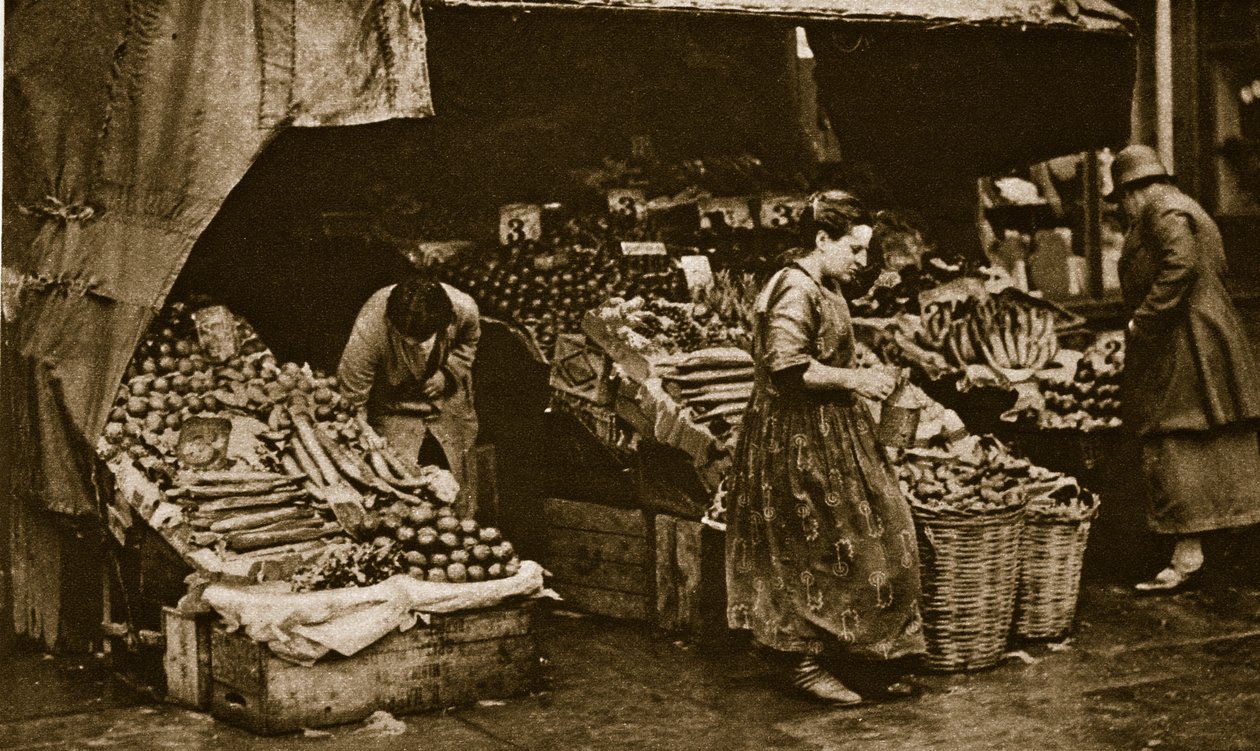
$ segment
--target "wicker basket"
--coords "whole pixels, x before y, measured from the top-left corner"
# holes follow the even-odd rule
[[[1070,628],[1074,619],[1079,595],[1082,568],[1091,522],[1098,510],[1097,503],[1069,509],[1040,508],[1035,503],[1030,505],[1024,528],[1014,631],[1018,637],[1032,639],[1043,639],[1061,636]]]
[[[964,671],[982,669],[997,664],[1005,652],[1013,618],[1025,509],[1021,506],[1012,510],[990,515],[963,516],[937,513],[915,506],[914,511],[919,535],[922,581],[924,626],[927,648],[924,664],[929,669],[943,671]]]

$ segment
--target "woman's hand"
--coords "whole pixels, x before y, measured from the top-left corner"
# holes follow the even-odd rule
[[[860,396],[877,401],[882,401],[888,398],[896,387],[897,378],[887,370],[878,368],[857,369],[853,374],[851,389]]]

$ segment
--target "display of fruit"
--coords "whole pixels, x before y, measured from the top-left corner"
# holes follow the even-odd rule
[[[1050,309],[1028,305],[1004,295],[997,295],[981,299],[972,297],[962,300],[953,299],[929,304],[922,313],[922,325],[917,338],[922,346],[945,353],[956,366],[965,367],[970,364],[986,364],[1002,370],[1044,368],[1059,351],[1055,313]]]
[[[136,459],[146,456],[170,460],[179,428],[189,415],[216,415],[222,413],[247,415],[266,422],[273,431],[285,431],[291,426],[282,407],[299,398],[310,404],[314,419],[324,421],[347,417],[335,377],[292,362],[279,363],[244,319],[236,319],[241,344],[238,353],[222,362],[213,362],[199,343],[192,317],[196,310],[180,300],[162,309],[139,345],[118,390],[104,430],[101,454],[108,460],[123,452]]]
[[[510,577],[519,571],[520,561],[511,543],[505,540],[496,528],[480,526],[475,520],[456,518],[452,506],[419,498],[397,500],[372,513],[378,517],[380,534],[374,544],[396,547],[402,551],[412,575],[425,580],[459,583]]]
[[[640,294],[663,299],[680,299],[686,296],[686,284],[680,268],[668,263],[663,271],[636,267],[636,262],[623,258],[610,242],[600,242],[593,248],[580,245],[546,245],[531,242],[493,248],[476,255],[461,258],[456,264],[438,270],[440,277],[475,298],[483,314],[518,323],[528,330],[545,352],[550,352],[559,333],[579,331],[582,315],[613,296]]]
[[[613,297],[594,313],[614,330],[628,329],[638,336],[632,341],[646,340],[651,349],[669,353],[684,353],[714,347],[736,347],[747,350],[751,345],[748,332],[741,327],[728,326],[713,310],[700,303],[678,303],[657,299],[638,297],[627,299]]]
[[[1105,340],[1090,348],[1078,362],[1071,380],[1065,382],[1047,381],[1041,386],[1046,408],[1036,415],[1038,424],[1044,428],[1088,431],[1106,428],[1118,428],[1122,425],[1120,395],[1123,364],[1123,341],[1114,337]]]

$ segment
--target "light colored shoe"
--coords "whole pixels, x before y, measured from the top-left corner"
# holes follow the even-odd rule
[[[807,655],[795,668],[793,682],[795,686],[817,699],[835,704],[854,705],[862,702],[862,697],[848,688],[837,678],[819,664],[816,658]]]
[[[1182,572],[1171,566],[1162,570],[1153,578],[1135,585],[1135,590],[1140,593],[1153,594],[1170,594],[1187,589],[1197,582],[1198,575],[1202,569],[1186,572]]]

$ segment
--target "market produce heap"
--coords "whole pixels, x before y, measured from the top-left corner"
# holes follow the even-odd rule
[[[341,399],[336,378],[296,363],[278,361],[244,320],[202,301],[195,307],[175,301],[159,313],[128,369],[97,450],[115,468],[126,462],[138,466],[180,513],[160,530],[190,550],[211,550],[221,558],[296,555],[319,560],[298,579],[300,587],[359,586],[381,574],[409,573],[429,581],[474,582],[514,575],[521,561],[496,529],[480,527],[474,520],[456,518],[453,504],[459,489],[449,472],[402,459]],[[239,344],[235,353],[216,362],[200,340],[195,316],[212,312],[228,322]],[[359,570],[375,572],[361,580],[337,574],[353,560]],[[203,427],[207,422],[220,424],[220,433]],[[350,538],[373,540],[355,548]]]

